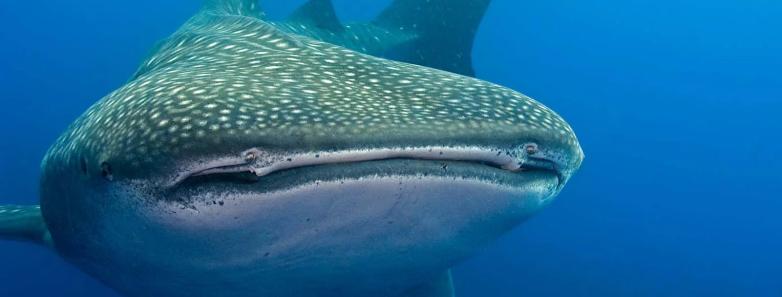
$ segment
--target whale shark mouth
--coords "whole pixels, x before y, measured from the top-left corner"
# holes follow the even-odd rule
[[[270,153],[256,149],[245,151],[240,158],[220,158],[202,163],[177,179],[171,186],[172,188],[182,184],[189,184],[214,181],[228,181],[233,180],[240,183],[253,183],[273,175],[280,176],[285,173],[295,171],[300,174],[309,170],[316,171],[326,168],[348,170],[352,166],[367,167],[371,164],[377,168],[371,174],[375,175],[392,172],[398,175],[416,175],[418,168],[409,164],[438,163],[446,172],[449,166],[469,168],[460,172],[461,177],[496,176],[500,174],[507,176],[519,176],[526,173],[543,173],[555,176],[557,181],[557,189],[562,186],[564,179],[560,166],[554,161],[543,158],[526,155],[523,151],[515,150],[490,149],[479,147],[422,147],[420,148],[393,148],[283,154]],[[389,167],[388,164],[404,164],[405,170]],[[370,174],[366,169],[364,174]]]

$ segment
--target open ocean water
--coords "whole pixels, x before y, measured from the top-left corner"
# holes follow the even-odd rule
[[[558,112],[575,128],[587,157],[582,168],[553,205],[454,270],[457,297],[508,296],[782,296],[782,66],[782,2],[767,0],[617,0],[595,1],[567,0],[493,0],[475,42],[474,62],[478,77],[524,92]],[[131,1],[27,1],[3,0],[0,6],[0,203],[37,204],[39,163],[47,148],[73,120],[97,100],[125,82],[157,41],[169,35],[198,9],[200,1],[145,0]],[[113,292],[43,248],[26,243],[0,242],[0,296],[117,296]],[[369,20],[391,1],[359,1],[334,1],[343,20]],[[264,7],[272,18],[282,18],[304,1],[264,1]]]

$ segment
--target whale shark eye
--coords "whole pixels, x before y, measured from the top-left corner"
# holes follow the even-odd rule
[[[113,176],[112,169],[110,164],[106,162],[103,162],[101,165],[101,176],[105,179],[109,181],[111,181],[113,180]]]
[[[81,158],[80,159],[80,170],[83,175],[86,175],[88,172],[88,168],[86,159],[83,157]]]

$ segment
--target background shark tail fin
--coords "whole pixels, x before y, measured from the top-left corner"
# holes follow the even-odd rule
[[[395,0],[386,10],[381,13],[374,23],[389,30],[399,30],[412,33],[417,36],[413,41],[403,44],[392,50],[387,56],[398,60],[440,69],[469,76],[474,76],[474,70],[472,66],[472,52],[473,42],[478,28],[489,5],[492,0]]]
[[[48,245],[50,242],[50,235],[42,216],[40,206],[36,205],[32,206],[0,205],[0,240],[13,240],[34,242]]]
[[[204,2],[203,11],[208,11],[220,14],[237,15],[262,18],[264,15],[263,11],[260,6],[259,0],[205,0]]]

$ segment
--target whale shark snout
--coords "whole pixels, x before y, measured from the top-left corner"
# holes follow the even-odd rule
[[[580,166],[584,156],[572,128],[554,111],[519,92],[471,77],[375,57],[282,30],[258,18],[226,13],[247,6],[245,1],[229,1],[223,12],[210,8],[196,15],[144,62],[132,80],[94,105],[53,145],[43,163],[41,185],[42,207],[54,246],[64,257],[117,290],[131,296],[407,296],[405,292],[443,275],[448,269],[549,204]]]

